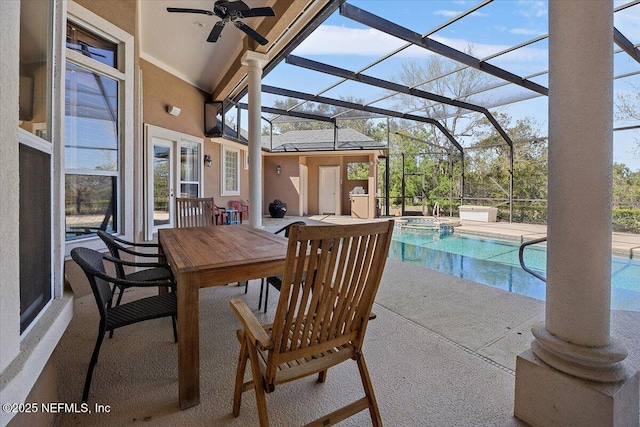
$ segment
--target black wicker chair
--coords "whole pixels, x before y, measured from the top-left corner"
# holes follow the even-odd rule
[[[130,248],[135,247],[160,249],[159,244],[153,243],[140,243],[130,242],[114,236],[104,231],[100,230],[96,233],[105,243],[112,257],[123,261],[115,265],[117,277],[123,279],[135,282],[169,280],[175,285],[175,283],[172,272],[164,257],[157,252],[152,253],[137,251]],[[158,262],[132,262],[123,260],[120,251],[137,257],[156,258]],[[115,306],[120,305],[126,285],[114,285],[113,291],[115,295],[116,288],[120,291]],[[123,266],[142,267],[146,267],[146,269],[126,274]]]
[[[116,258],[104,255],[91,249],[79,247],[72,250],[71,255],[75,262],[82,268],[90,283],[100,314],[100,321],[97,339],[87,372],[83,393],[82,402],[87,402],[94,368],[97,362],[101,345],[107,331],[112,331],[118,328],[147,320],[165,317],[172,317],[174,339],[177,343],[177,331],[175,321],[177,311],[176,292],[167,292],[118,305],[112,307],[113,292],[110,284],[126,287],[167,287],[175,291],[173,283],[170,279],[150,281],[133,281],[110,276],[105,271],[103,260],[108,260],[118,266],[122,261]]]

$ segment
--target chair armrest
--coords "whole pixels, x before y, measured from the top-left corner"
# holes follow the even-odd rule
[[[164,258],[164,255],[161,255],[157,253],[140,252],[120,245],[118,245],[118,250],[135,256],[151,258]]]
[[[154,248],[158,248],[161,246],[157,243],[147,242],[133,242],[127,241],[117,237],[113,236],[113,239],[118,242],[124,245],[141,247]]]
[[[92,268],[91,274],[108,282],[111,283],[127,287],[168,287],[175,290],[176,286],[169,280],[147,281],[137,281],[122,279],[117,278],[106,274]]]
[[[151,267],[149,268],[158,267],[164,268],[171,272],[168,264],[164,263],[144,262],[140,262],[128,261],[113,257],[109,255],[104,255],[104,259],[117,264],[136,267]]]
[[[269,350],[273,348],[273,342],[253,313],[244,302],[243,300],[235,298],[230,301],[230,305],[235,314],[243,325],[245,334],[248,334],[257,347],[262,350]]]

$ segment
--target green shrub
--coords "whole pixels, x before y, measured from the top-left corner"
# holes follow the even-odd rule
[[[617,232],[623,232],[640,233],[640,210],[634,209],[613,209],[613,230]]]

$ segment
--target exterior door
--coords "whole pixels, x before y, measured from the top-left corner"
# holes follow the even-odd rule
[[[340,170],[339,166],[319,166],[319,214],[332,214],[336,215],[340,214]]]
[[[175,197],[200,197],[202,193],[202,168],[203,162],[202,139],[166,129],[150,125],[146,125],[146,178],[146,228],[147,240],[153,240],[153,234],[161,228],[169,228],[174,226]]]

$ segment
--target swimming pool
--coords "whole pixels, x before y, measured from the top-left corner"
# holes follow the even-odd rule
[[[545,283],[521,269],[518,257],[519,243],[510,241],[494,240],[484,237],[459,234],[441,234],[438,230],[414,232],[396,226],[390,250],[390,257],[401,261],[419,265],[445,273],[541,300],[545,300]],[[612,309],[640,311],[640,261],[614,256],[612,260]],[[525,251],[525,261],[527,266],[545,275],[546,267],[546,248],[542,245],[531,245]]]

